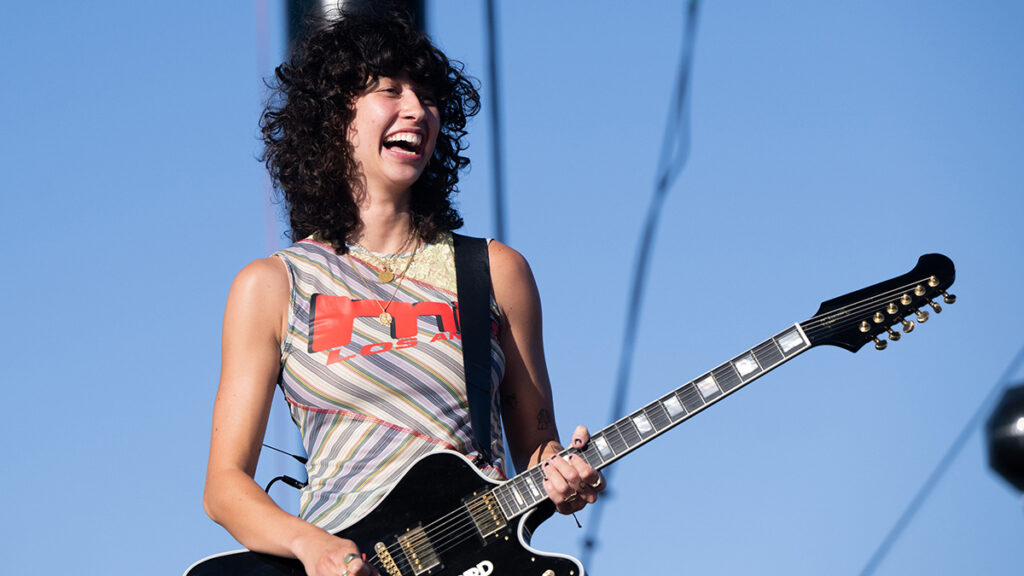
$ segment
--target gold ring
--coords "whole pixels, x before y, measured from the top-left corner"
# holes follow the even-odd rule
[[[349,553],[344,557],[343,561],[346,566],[352,561],[359,557],[359,555],[354,553]]]
[[[565,498],[563,502],[565,503],[569,503],[577,499],[578,497],[578,493],[574,492],[569,497]]]
[[[603,479],[599,476],[596,482],[589,484],[592,488],[599,488],[603,483]]]

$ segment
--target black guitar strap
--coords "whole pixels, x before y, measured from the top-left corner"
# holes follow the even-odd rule
[[[491,440],[491,403],[492,399],[490,357],[490,314],[489,305],[491,289],[487,240],[480,238],[475,238],[452,233],[456,275],[460,333],[462,342],[467,389],[467,397],[472,429],[477,446],[488,463],[492,459]]]

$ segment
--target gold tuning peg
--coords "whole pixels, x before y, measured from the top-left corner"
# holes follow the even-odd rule
[[[889,340],[893,341],[897,341],[901,339],[901,335],[900,333],[895,331],[891,328],[887,328],[887,331],[889,335]]]
[[[927,311],[915,310],[916,318],[919,323],[923,323],[927,321],[929,317],[929,313]]]
[[[915,326],[914,322],[909,320],[901,320],[903,328],[903,333],[908,333],[912,332]]]
[[[871,325],[866,321],[862,321],[859,326],[859,330],[863,333],[868,333],[871,329]]]
[[[931,306],[936,313],[941,313],[942,309],[941,305],[938,304],[931,300],[927,302],[929,306]]]
[[[943,297],[944,302],[948,304],[952,304],[956,302],[956,295],[950,294],[945,291],[940,291]]]
[[[886,340],[882,340],[876,337],[872,337],[875,343],[875,348],[878,350],[882,350],[886,349],[888,343]]]

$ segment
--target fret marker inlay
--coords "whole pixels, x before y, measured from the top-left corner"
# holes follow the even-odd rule
[[[759,367],[755,359],[749,354],[747,354],[734,361],[734,365],[741,376],[745,377],[759,369]]]
[[[795,328],[792,328],[783,334],[778,338],[778,342],[783,352],[788,353],[804,344],[803,339],[800,334]]]
[[[673,420],[676,419],[684,414],[684,410],[680,402],[677,397],[673,395],[662,402],[663,405],[670,416]]]
[[[696,384],[702,395],[706,398],[708,398],[720,391],[712,376],[709,375],[696,383]]]
[[[598,436],[593,439],[593,443],[597,448],[599,452],[604,458],[608,458],[614,455],[606,439],[602,436]]]
[[[642,436],[644,436],[652,432],[653,428],[647,416],[643,414],[639,414],[632,419],[638,430]]]

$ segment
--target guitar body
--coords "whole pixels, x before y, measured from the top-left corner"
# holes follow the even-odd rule
[[[375,563],[382,576],[418,576],[425,573],[434,576],[583,576],[583,567],[577,560],[567,555],[543,554],[531,548],[529,543],[533,530],[555,511],[550,503],[532,510],[503,528],[484,537],[466,525],[444,519],[463,509],[467,500],[491,490],[500,484],[484,476],[460,453],[442,451],[425,456],[412,465],[385,498],[370,513],[355,524],[339,532],[338,536],[354,541],[362,552],[372,556],[379,543],[389,548],[397,571],[388,571],[386,564]],[[204,559],[186,571],[185,576],[218,576],[241,575],[274,576],[306,576],[300,561],[247,551],[240,551]],[[438,564],[412,566],[400,551],[406,550],[398,537],[434,523],[451,525],[452,529],[427,532]],[[419,543],[424,537],[416,534],[411,541]]]

